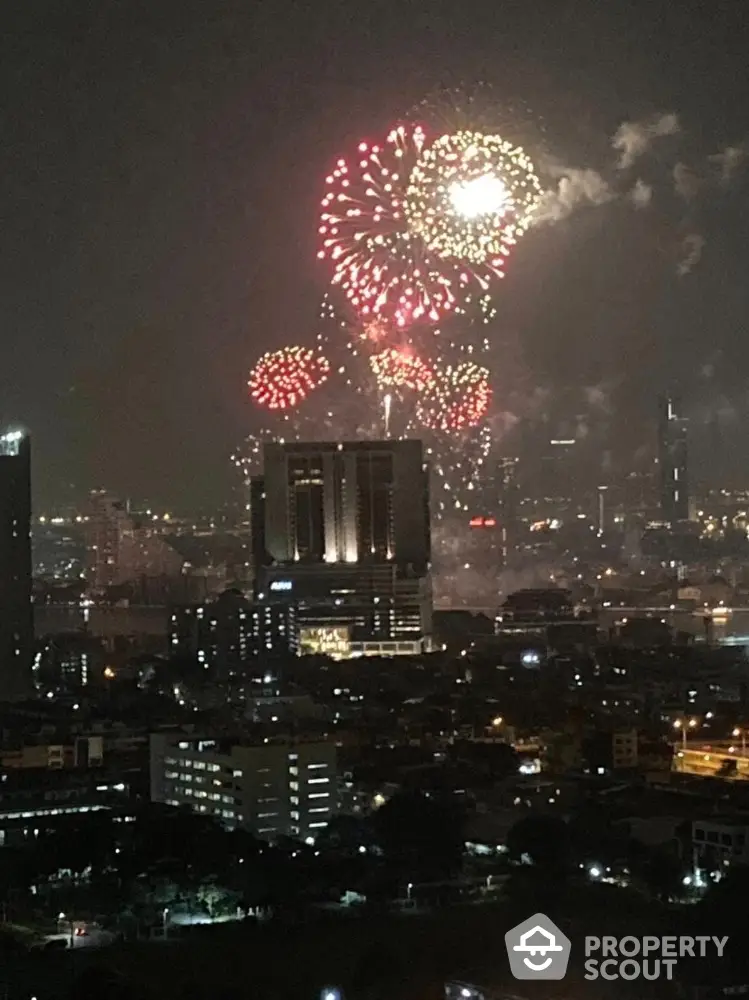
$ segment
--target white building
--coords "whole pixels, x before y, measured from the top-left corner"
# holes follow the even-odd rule
[[[306,840],[314,839],[338,810],[337,788],[336,747],[331,741],[310,741],[241,743],[174,734],[152,734],[150,740],[151,800],[177,806],[189,806],[195,811],[215,818],[228,827],[246,829],[269,841],[285,835]]]

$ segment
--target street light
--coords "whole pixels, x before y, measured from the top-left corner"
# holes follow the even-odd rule
[[[687,734],[690,729],[695,729],[698,725],[698,720],[694,718],[688,720],[684,719],[678,719],[674,721],[673,726],[676,730],[681,730],[682,735],[683,749],[687,750]]]
[[[735,737],[741,736],[741,740],[742,756],[746,758],[746,732],[743,728],[737,727],[732,730],[732,736]]]
[[[412,894],[413,884],[414,883],[410,882],[407,885],[407,899],[410,901],[412,897],[411,892]]]

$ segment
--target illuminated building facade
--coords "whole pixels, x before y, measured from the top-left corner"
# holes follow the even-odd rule
[[[391,562],[425,568],[430,558],[429,543],[428,482],[421,441],[388,441],[373,442],[265,444],[263,454],[265,505],[265,545],[272,561],[279,563],[347,563],[351,564]]]
[[[338,809],[336,744],[324,740],[239,743],[228,740],[204,739],[168,734],[152,734],[150,740],[151,800],[175,806],[188,806],[194,811],[211,817],[228,827],[247,829],[267,841],[288,836],[312,842]]]
[[[658,402],[658,459],[660,491],[660,511],[662,519],[669,524],[688,520],[690,515],[688,457],[688,423],[682,414],[680,402],[676,397],[669,395],[660,398]]]
[[[20,431],[10,431],[0,435],[0,700],[12,700],[27,695],[31,685],[31,665],[34,637],[32,598],[32,572],[30,530],[31,526],[31,495],[30,474],[31,450],[29,436]]]
[[[431,596],[428,474],[420,441],[385,441],[378,442],[269,444],[265,446],[263,486],[255,485],[256,505],[251,512],[253,547],[265,557],[255,560],[258,600],[284,601],[295,604],[299,629],[347,628],[358,653],[367,653],[367,643],[403,643],[401,651],[418,652],[425,637],[431,634]],[[312,640],[301,644],[306,648],[315,646]]]

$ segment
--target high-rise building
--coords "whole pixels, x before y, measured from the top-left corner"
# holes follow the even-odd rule
[[[0,700],[10,700],[22,697],[29,692],[31,685],[31,664],[34,636],[32,597],[31,528],[30,437],[21,431],[10,431],[0,435]]]
[[[426,568],[430,557],[429,542],[428,485],[421,441],[391,441],[371,442],[266,444],[264,448],[265,546],[273,562],[335,563],[392,562]]]
[[[296,604],[299,629],[346,628],[357,652],[415,652],[431,631],[430,539],[428,474],[420,441],[388,441],[371,442],[267,444],[264,449],[264,480],[254,484],[256,502],[251,512],[253,549],[264,556],[255,558],[257,592],[265,597]],[[401,643],[401,649],[384,649],[382,643]],[[309,645],[318,648],[314,635]],[[337,630],[335,643],[342,641]],[[300,645],[306,646],[300,631]]]
[[[690,507],[688,465],[688,420],[683,417],[679,399],[671,395],[659,397],[658,406],[658,441],[659,493],[660,511],[662,519],[670,524],[690,519]]]
[[[338,810],[336,744],[323,740],[271,741],[261,738],[253,742],[152,734],[150,740],[151,800],[177,806],[188,806],[196,812],[212,817],[227,827],[247,829],[267,841],[289,836],[312,842]]]

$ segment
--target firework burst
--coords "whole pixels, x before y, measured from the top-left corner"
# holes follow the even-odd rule
[[[434,323],[456,303],[451,277],[424,256],[419,241],[413,239],[404,218],[403,200],[411,171],[425,145],[425,133],[419,124],[392,128],[382,144],[360,143],[355,160],[340,159],[326,179],[327,189],[323,199],[319,230],[322,243],[318,256],[332,260],[334,268],[333,283],[341,286],[354,309],[365,320],[382,319],[402,328],[422,318]]]
[[[478,426],[488,413],[492,397],[488,370],[471,362],[463,362],[455,366],[448,366],[444,371],[436,373],[433,382],[427,387],[419,401],[416,414],[418,422],[430,430],[452,434]]]
[[[431,368],[409,349],[388,348],[383,351],[370,357],[370,366],[380,390],[404,388],[418,393],[427,389],[433,382],[434,378]]]
[[[472,270],[481,287],[488,289],[491,278],[504,276],[505,259],[527,227],[542,190],[531,160],[523,150],[495,135],[465,131],[442,136],[424,150],[411,174],[405,202],[405,210],[410,228],[438,258],[457,261]]]
[[[330,364],[326,357],[316,350],[295,346],[265,354],[252,370],[248,383],[251,397],[257,405],[272,410],[283,410],[292,409],[300,404],[308,394],[325,382],[330,372]]]

